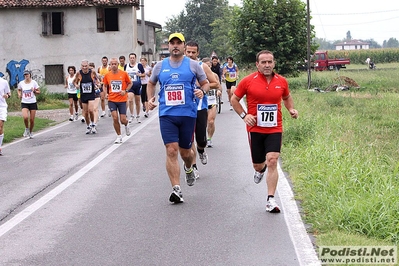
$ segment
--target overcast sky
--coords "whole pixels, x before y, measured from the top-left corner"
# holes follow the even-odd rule
[[[353,39],[373,39],[381,45],[383,41],[392,37],[399,40],[399,9],[399,0],[309,0],[312,19],[311,24],[315,26],[317,38],[324,38],[331,41],[340,40],[346,37],[346,34],[349,30]],[[180,13],[185,7],[186,0],[144,0],[145,8],[145,20],[151,21],[164,25],[166,20],[171,17]],[[241,6],[241,0],[229,0],[231,5],[236,4]],[[137,15],[140,19],[140,10]]]

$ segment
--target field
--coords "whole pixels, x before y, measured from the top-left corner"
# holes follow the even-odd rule
[[[284,170],[288,172],[292,180],[296,198],[300,201],[305,221],[311,225],[312,232],[316,237],[317,245],[397,245],[399,241],[399,167],[398,158],[399,136],[399,86],[397,82],[399,78],[398,64],[379,64],[377,70],[365,70],[365,65],[353,65],[339,72],[312,72],[312,88],[318,87],[323,90],[332,84],[341,84],[343,76],[351,78],[359,84],[359,88],[352,88],[348,91],[318,92],[307,90],[307,76],[304,72],[299,78],[289,78],[293,97],[300,116],[298,120],[289,119],[288,112],[284,111],[285,129],[281,156]]]

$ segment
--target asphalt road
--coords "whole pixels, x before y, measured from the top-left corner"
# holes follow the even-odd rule
[[[171,205],[168,200],[171,190],[165,167],[165,151],[160,135],[156,111],[141,124],[131,124],[132,135],[123,139],[123,143],[119,145],[113,143],[116,137],[110,117],[102,118],[98,126],[98,134],[85,136],[85,126],[80,122],[66,122],[50,129],[36,134],[34,139],[22,139],[3,147],[4,156],[0,157],[0,265],[291,265],[320,265],[299,215],[284,173],[280,171],[279,191],[276,197],[282,208],[282,214],[265,213],[266,186],[264,181],[257,186],[253,181],[253,174],[244,124],[236,114],[224,106],[222,113],[217,116],[213,148],[208,148],[209,162],[205,167],[199,162],[200,178],[193,187],[186,186],[182,171],[181,178],[185,204]]]

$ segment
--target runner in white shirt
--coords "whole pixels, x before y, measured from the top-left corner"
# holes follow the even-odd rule
[[[0,155],[2,155],[2,145],[4,137],[4,123],[7,119],[7,108],[8,106],[6,100],[7,99],[11,97],[11,93],[9,85],[7,81],[0,77]]]
[[[36,113],[38,109],[36,97],[36,94],[39,94],[40,92],[39,86],[36,81],[31,78],[32,76],[30,71],[26,70],[23,73],[24,77],[23,81],[19,82],[18,87],[18,96],[21,100],[22,114],[25,126],[25,130],[23,134],[24,137],[28,137],[32,139],[34,135],[32,134],[34,125],[34,121]]]
[[[78,120],[78,101],[77,92],[78,88],[76,88],[73,82],[75,78],[76,73],[76,69],[75,66],[68,66],[68,74],[65,79],[65,87],[67,90],[68,97],[69,103],[69,108],[70,116],[69,121],[74,121]],[[75,110],[75,114],[74,115],[73,110]]]
[[[134,106],[135,104],[136,117],[137,123],[141,123],[140,116],[140,112],[141,106],[140,108],[141,96],[140,97],[141,89],[141,78],[145,76],[145,71],[141,63],[136,62],[136,53],[129,53],[129,64],[125,65],[124,69],[130,77],[133,84],[131,88],[128,91],[128,103],[127,103],[130,113],[131,117],[129,119],[129,123],[132,123],[134,118]]]
[[[152,67],[150,67],[147,63],[147,59],[146,57],[142,57],[140,60],[141,63],[145,71],[145,76],[141,78],[141,99],[143,106],[144,115],[147,119],[149,115],[148,101],[147,90],[147,84],[152,72]]]

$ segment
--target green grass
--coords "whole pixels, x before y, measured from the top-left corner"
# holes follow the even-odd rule
[[[5,131],[3,143],[8,143],[16,139],[21,138],[23,133],[24,133],[25,127],[22,116],[21,117],[17,116],[9,116],[8,115],[7,120],[4,124],[4,133]],[[35,119],[35,123],[33,131],[36,132],[42,129],[46,128],[55,124],[55,122],[51,120],[36,117]]]
[[[283,107],[284,123],[283,145],[281,154],[284,170],[288,172],[293,182],[293,188],[296,199],[301,202],[305,222],[311,225],[310,231],[316,238],[316,245],[360,246],[367,245],[399,245],[399,164],[398,160],[399,128],[399,63],[389,64],[377,64],[377,70],[367,70],[365,65],[351,65],[339,72],[331,71],[311,72],[312,81],[311,89],[316,87],[324,90],[333,84],[341,84],[343,77],[349,77],[358,84],[360,88],[352,88],[348,91],[321,93],[307,90],[307,72],[301,73],[299,77],[288,78],[296,109],[300,112],[297,120],[291,119],[287,111]]]
[[[292,94],[300,116],[298,120],[290,119],[288,113],[284,110],[284,135],[282,151],[283,168],[288,172],[293,181],[296,198],[301,201],[305,221],[311,225],[319,245],[362,245],[366,243],[399,244],[399,165],[398,160],[399,134],[399,87],[396,83],[399,78],[399,72],[393,68],[379,71],[339,72],[353,79],[360,85],[360,89],[342,92],[317,93],[306,90],[307,78],[305,74],[297,78],[290,78],[289,82],[293,85]],[[337,73],[324,71],[312,73],[315,80],[324,86],[330,85]]]

